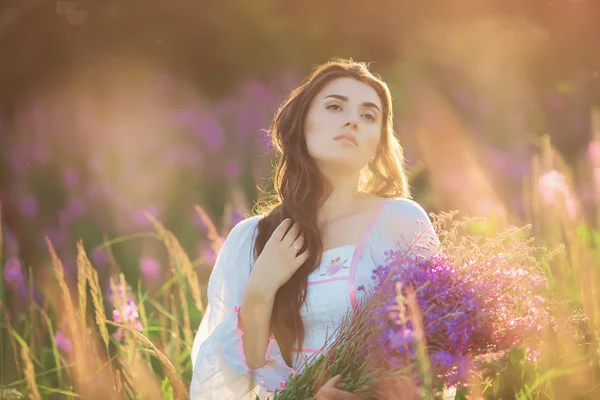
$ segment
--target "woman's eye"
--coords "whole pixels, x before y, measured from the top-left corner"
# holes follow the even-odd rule
[[[373,115],[369,114],[363,114],[363,116],[368,117],[366,118],[372,121],[376,119],[375,118]]]
[[[329,106],[325,108],[330,109],[336,109],[341,110],[341,106],[340,108],[337,104],[331,104],[333,105],[329,105]]]

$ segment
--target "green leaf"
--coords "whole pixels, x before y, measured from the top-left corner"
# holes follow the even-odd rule
[[[167,377],[165,377],[162,382],[162,385],[161,390],[163,395],[163,399],[166,400],[172,400],[174,399],[173,394],[173,389]]]
[[[40,385],[37,386],[44,392],[47,393],[55,393],[76,398],[80,397],[77,393],[57,388],[53,388]]]

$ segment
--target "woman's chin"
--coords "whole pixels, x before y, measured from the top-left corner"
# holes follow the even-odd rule
[[[346,173],[360,172],[366,164],[366,162],[362,163],[357,160],[356,156],[339,156],[335,157],[331,157],[323,158],[317,160],[317,164],[321,170],[325,172],[328,171],[336,172],[337,171],[342,171]]]

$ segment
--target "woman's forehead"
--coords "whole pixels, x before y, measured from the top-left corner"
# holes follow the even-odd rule
[[[319,101],[330,95],[336,95],[346,97],[350,102],[361,103],[368,102],[376,104],[381,109],[381,101],[375,89],[368,84],[349,77],[343,77],[334,79],[326,84],[324,86],[317,95],[315,100]]]

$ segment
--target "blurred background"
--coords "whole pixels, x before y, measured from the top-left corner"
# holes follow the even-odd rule
[[[489,232],[510,225],[533,224],[533,233],[547,244],[557,245],[581,233],[591,241],[600,224],[600,4],[587,0],[422,0],[388,0],[361,2],[304,0],[300,2],[265,0],[242,1],[36,0],[3,0],[0,4],[0,201],[3,328],[0,334],[0,384],[20,390],[25,378],[21,357],[9,332],[15,332],[39,352],[34,368],[47,370],[44,333],[33,335],[35,329],[49,331],[47,322],[31,328],[30,302],[48,311],[47,284],[54,274],[45,237],[61,259],[68,285],[77,280],[77,242],[80,238],[104,290],[109,290],[108,279],[121,273],[133,287],[150,290],[168,280],[172,271],[167,250],[157,240],[147,212],[172,231],[190,258],[202,288],[209,276],[220,241],[234,224],[250,213],[260,191],[266,188],[272,161],[266,133],[278,105],[313,67],[337,56],[366,62],[389,84],[394,101],[395,129],[405,150],[414,198],[429,212],[459,210],[462,215],[487,217]],[[191,327],[195,330],[203,311],[190,308]],[[182,380],[189,379],[189,364],[183,358],[173,364],[185,371]],[[572,300],[578,304],[598,300],[597,291],[595,297]],[[587,248],[595,255],[599,246],[590,244]],[[573,293],[577,292],[577,277],[573,277]],[[101,244],[113,239],[110,248]],[[598,257],[589,261],[593,269]]]

